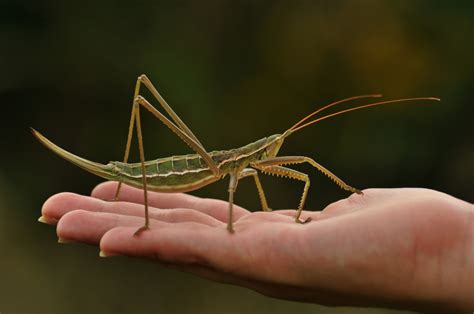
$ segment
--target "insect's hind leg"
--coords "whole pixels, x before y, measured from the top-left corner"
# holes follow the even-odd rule
[[[144,73],[138,77],[137,82],[143,83],[146,87],[165,110],[176,124],[178,125],[180,130],[181,130],[191,138],[198,144],[202,147],[203,146],[198,139],[182,120],[179,117],[160,94],[151,81]],[[139,95],[137,92],[134,99]]]
[[[123,161],[125,164],[128,160],[135,121],[135,104],[139,98],[141,85],[142,84],[148,89],[177,125],[170,126],[167,124],[169,127],[178,129],[173,132],[183,133],[189,138],[184,140],[201,155],[205,155],[203,157],[206,161],[213,172],[217,174],[218,170],[216,166],[205,150],[203,146],[197,138],[187,126],[173,110],[159,93],[155,87],[146,75],[142,74],[137,79],[134,93],[132,109],[130,120],[129,129],[125,151]],[[153,106],[143,99],[142,104],[156,116],[161,115]],[[122,182],[119,182],[115,194],[114,200],[118,200]]]
[[[142,106],[150,112],[173,132],[182,140],[192,149],[203,158],[204,161],[209,168],[215,176],[218,176],[220,171],[216,163],[202,145],[199,144],[194,140],[159,111],[152,105],[142,96],[138,95],[135,101],[136,104]]]
[[[131,141],[133,137],[133,132],[135,121],[135,116],[136,112],[135,107],[135,100],[138,95],[139,95],[141,83],[142,81],[140,77],[138,77],[135,87],[131,114],[127,139],[127,141],[124,154],[123,162],[125,163],[128,161],[130,150],[131,145]],[[115,194],[114,199],[116,201],[118,200],[120,191],[122,185],[122,181],[119,181]]]
[[[144,98],[138,94],[134,101],[134,113],[131,114],[135,117],[140,156],[140,160],[142,173],[145,203],[145,225],[134,234],[136,235],[141,231],[148,228],[149,223],[147,195],[147,187],[145,167],[144,163],[145,163],[140,117],[140,107],[142,106],[150,112],[171,130],[181,139],[186,143],[197,153],[201,156],[215,176],[219,176],[219,169],[214,161],[201,145],[197,143],[187,134],[167,118]]]
[[[141,232],[149,228],[149,214],[148,207],[147,182],[147,178],[145,170],[145,160],[143,143],[143,139],[141,125],[140,112],[140,108],[138,103],[134,102],[134,106],[137,134],[138,142],[142,176],[142,181],[144,193],[144,201],[145,217],[145,221],[144,225],[134,232],[134,236],[138,236]]]

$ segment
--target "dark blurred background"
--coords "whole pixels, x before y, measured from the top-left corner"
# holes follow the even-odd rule
[[[121,159],[126,139],[134,85],[138,74],[147,73],[163,95],[209,150],[232,148],[284,130],[314,109],[337,99],[368,93],[382,93],[387,99],[422,96],[439,96],[443,102],[420,102],[368,109],[322,122],[288,138],[280,154],[310,156],[356,187],[425,187],[440,190],[471,202],[474,198],[473,88],[474,72],[474,1],[140,1],[130,2],[109,0],[96,2],[74,1],[0,1],[0,99],[1,103],[0,220],[0,312],[52,312],[259,313],[334,313],[342,310],[270,299],[248,290],[214,283],[143,261],[126,258],[99,259],[97,248],[80,245],[59,245],[53,228],[37,223],[42,203],[52,194],[65,191],[87,194],[101,180],[65,162],[38,144],[29,132],[29,126],[35,127],[59,145],[83,157],[100,162]],[[191,151],[156,120],[144,113],[143,118],[146,155],[150,159]],[[303,187],[301,183],[272,177],[262,177],[271,208],[295,208]],[[297,168],[310,174],[312,181],[307,208],[317,210],[347,195],[321,174],[304,165]],[[239,184],[236,203],[258,210],[259,204],[252,180]],[[226,182],[220,182],[192,194],[227,199]],[[345,313],[384,313],[390,311],[375,309],[345,309]],[[138,156],[134,145],[133,161]]]

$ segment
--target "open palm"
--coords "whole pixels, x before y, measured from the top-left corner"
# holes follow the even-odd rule
[[[245,286],[273,297],[332,305],[363,305],[411,308],[417,309],[438,308],[472,309],[474,290],[474,212],[473,205],[439,192],[425,189],[368,189],[361,195],[353,195],[330,205],[322,212],[304,212],[302,218],[312,217],[312,223],[296,224],[293,218],[295,210],[281,210],[270,212],[250,212],[238,206],[234,209],[235,233],[229,234],[226,229],[228,203],[223,201],[199,198],[185,194],[149,193],[151,228],[134,238],[133,234],[143,223],[143,191],[124,185],[118,202],[102,201],[114,197],[116,183],[108,182],[97,186],[90,197],[69,193],[60,193],[50,198],[42,208],[42,222],[58,223],[57,232],[61,242],[81,242],[99,245],[103,256],[123,255],[147,258],[217,281]]]

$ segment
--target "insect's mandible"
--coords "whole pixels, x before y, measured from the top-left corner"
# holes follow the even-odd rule
[[[428,97],[411,98],[383,101],[357,106],[310,120],[315,115],[322,111],[339,104],[357,99],[382,97],[379,95],[365,95],[352,97],[337,101],[318,109],[300,120],[284,132],[266,137],[237,149],[217,151],[207,151],[199,140],[162,97],[146,75],[142,75],[137,78],[123,162],[113,161],[105,165],[87,160],[70,153],[54,144],[34,129],[32,133],[42,144],[63,158],[80,167],[105,179],[119,182],[114,199],[118,199],[122,183],[144,189],[145,223],[134,234],[138,235],[149,227],[148,201],[147,194],[148,190],[162,192],[185,192],[195,190],[228,176],[229,180],[229,211],[227,227],[229,232],[234,232],[232,212],[235,192],[240,178],[253,177],[255,182],[263,211],[270,211],[258,173],[272,174],[305,182],[300,202],[295,217],[296,223],[308,223],[309,219],[302,221],[300,217],[306,200],[310,184],[309,175],[287,167],[292,164],[307,163],[326,175],[344,190],[361,194],[361,191],[347,184],[327,169],[309,157],[301,156],[277,156],[285,139],[292,134],[308,126],[325,119],[348,112],[375,106],[417,100],[439,100],[438,98]],[[140,113],[142,107],[148,110],[191,148],[195,154],[174,156],[146,161],[144,152]],[[140,159],[140,163],[128,163],[131,141],[136,128]],[[142,84],[149,90],[169,116],[171,121],[140,94]]]

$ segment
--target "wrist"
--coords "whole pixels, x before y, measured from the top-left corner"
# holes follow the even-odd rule
[[[467,223],[466,252],[466,269],[467,285],[465,288],[465,308],[470,311],[474,312],[474,205],[467,203],[466,206],[466,219]]]
[[[460,244],[458,250],[456,250],[455,255],[450,258],[447,268],[454,270],[452,279],[452,284],[450,288],[446,289],[445,297],[449,300],[453,308],[464,311],[474,312],[474,205],[458,199],[455,199],[452,210],[461,217],[463,222],[462,227],[464,235],[463,240]]]

